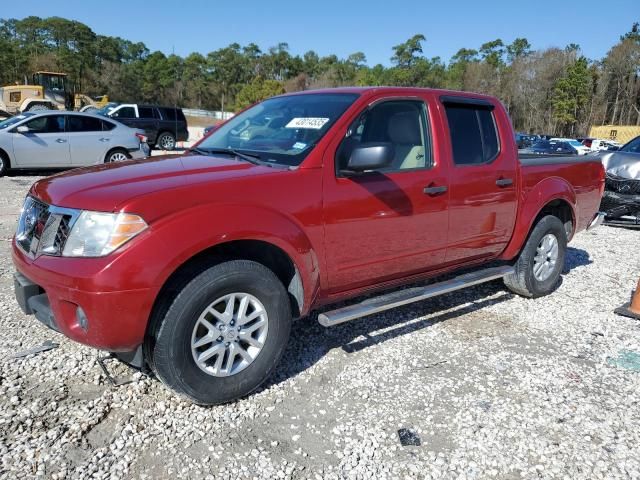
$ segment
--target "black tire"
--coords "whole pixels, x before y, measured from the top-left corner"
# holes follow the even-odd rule
[[[8,157],[4,152],[0,151],[0,177],[5,176],[8,171],[10,167],[9,161]]]
[[[126,159],[130,159],[131,157],[128,151],[122,148],[116,148],[109,151],[105,156],[104,163],[116,163],[120,161],[124,161]]]
[[[166,150],[170,151],[175,149],[176,145],[176,139],[174,135],[168,132],[162,132],[156,140],[155,147],[156,147],[162,150]]]
[[[36,103],[38,104],[33,104],[28,107],[26,111],[32,112],[47,111],[52,109],[46,104],[38,103]]]
[[[504,277],[504,283],[510,290],[517,294],[530,298],[535,298],[549,294],[557,288],[561,272],[564,266],[567,243],[566,230],[561,220],[554,216],[548,215],[541,218],[532,230],[515,265],[515,273]],[[534,265],[538,247],[543,239],[548,233],[556,237],[558,250],[557,259],[549,277],[541,281],[534,275]]]
[[[163,317],[146,341],[145,350],[152,358],[147,358],[147,362],[153,369],[157,377],[170,388],[194,402],[203,405],[213,405],[229,402],[247,395],[260,386],[274,371],[283,353],[289,338],[292,317],[291,308],[286,290],[271,270],[256,262],[244,260],[235,260],[218,264],[205,270],[190,281],[177,295]],[[247,367],[232,375],[221,377],[206,373],[196,363],[191,347],[192,335],[200,314],[215,300],[229,294],[239,292],[250,294],[260,301],[268,315],[268,331],[262,349]]]

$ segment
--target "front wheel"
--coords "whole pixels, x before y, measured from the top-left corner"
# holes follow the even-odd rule
[[[549,215],[540,219],[533,229],[515,265],[515,273],[505,277],[504,281],[507,287],[513,292],[526,297],[533,298],[547,295],[557,288],[559,278],[564,265],[567,243],[566,230],[561,220],[554,216]]]
[[[177,295],[156,329],[147,340],[146,350],[153,358],[146,358],[158,377],[169,387],[199,404],[210,405],[228,402],[249,394],[269,377],[279,362],[289,337],[292,314],[287,292],[273,272],[259,263],[243,260],[235,260],[213,266],[191,280]]]

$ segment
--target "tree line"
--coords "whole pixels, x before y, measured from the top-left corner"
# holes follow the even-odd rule
[[[429,57],[424,54],[425,36],[420,33],[391,48],[390,67],[379,64],[370,67],[363,52],[356,52],[342,59],[335,55],[321,56],[311,50],[301,55],[291,55],[288,43],[280,43],[264,51],[254,42],[244,46],[234,43],[206,54],[192,53],[185,57],[149,50],[144,43],[97,34],[80,22],[57,17],[41,18],[32,16],[22,19],[0,19],[0,84],[23,83],[36,70],[54,70],[68,73],[75,90],[92,95],[108,94],[111,99],[121,102],[149,102],[215,110],[236,110],[274,94],[317,88],[351,85],[435,87],[488,93],[501,99],[509,111],[516,129],[520,131],[575,136],[585,134],[592,124],[617,124],[640,125],[640,30],[638,22],[613,45],[603,59],[587,59],[575,43],[565,47],[534,50],[526,38],[517,38],[509,44],[498,38],[474,48],[462,48],[446,62],[439,57]]]

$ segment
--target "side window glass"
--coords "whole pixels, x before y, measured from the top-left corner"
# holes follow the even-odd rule
[[[136,116],[135,111],[133,107],[123,107],[118,110],[115,111],[111,116],[114,118],[136,118]]]
[[[499,144],[493,112],[490,108],[469,104],[444,103],[450,132],[454,163],[458,165],[479,165],[492,162],[499,152]]]
[[[54,116],[47,116],[39,117],[24,124],[29,128],[29,133],[63,133],[65,130],[65,121],[64,116],[58,115]]]
[[[393,147],[394,155],[390,166],[382,171],[386,173],[413,169],[430,168],[432,164],[431,156],[430,133],[428,129],[426,106],[423,101],[405,100],[392,100],[379,103],[363,112],[349,128],[345,137],[336,152],[336,170],[346,169],[350,156],[354,149],[361,145],[379,143],[390,143]]]
[[[116,126],[115,124],[107,121],[102,120],[102,130],[104,131],[108,131],[113,130]]]
[[[140,107],[139,105],[138,109],[140,118],[148,119],[153,118],[154,118],[153,109],[150,107]]]
[[[97,118],[79,116],[73,115],[68,115],[68,132],[97,132],[102,130],[101,120]]]

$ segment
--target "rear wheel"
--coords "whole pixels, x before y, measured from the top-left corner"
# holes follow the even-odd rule
[[[163,132],[156,140],[156,147],[163,150],[173,150],[176,145],[176,139],[172,134],[167,132]]]
[[[155,330],[147,339],[146,352],[153,357],[146,359],[157,375],[166,385],[197,403],[210,405],[228,402],[249,394],[268,378],[278,363],[288,340],[291,322],[291,309],[288,297],[283,285],[271,270],[258,263],[244,260],[223,262],[200,273],[180,291]]]
[[[567,245],[567,239],[565,227],[559,218],[549,215],[540,219],[533,229],[515,265],[515,273],[505,277],[504,281],[507,287],[515,293],[527,297],[533,298],[547,295],[557,288],[558,282],[564,263]]]
[[[0,177],[4,176],[7,172],[9,168],[9,163],[8,159],[4,153],[0,151]]]
[[[107,153],[104,163],[111,163],[124,161],[131,158],[127,151],[123,149],[115,149]]]

